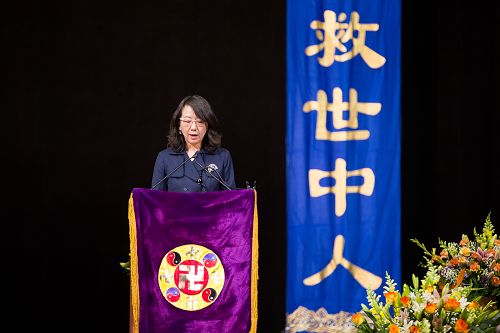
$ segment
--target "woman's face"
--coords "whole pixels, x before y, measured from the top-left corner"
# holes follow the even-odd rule
[[[203,139],[206,134],[207,130],[207,124],[197,117],[194,111],[191,106],[185,105],[181,111],[180,124],[180,129],[185,139],[186,145],[186,149],[193,147],[197,149],[197,150],[201,149]]]

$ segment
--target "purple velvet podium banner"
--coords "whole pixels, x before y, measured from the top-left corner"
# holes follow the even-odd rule
[[[131,332],[149,333],[164,332],[256,332],[257,316],[258,226],[256,196],[255,190],[240,190],[200,193],[178,193],[134,188],[129,201],[129,212],[131,259]]]

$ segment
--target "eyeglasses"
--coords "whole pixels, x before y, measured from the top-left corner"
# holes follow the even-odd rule
[[[207,124],[203,121],[201,120],[197,120],[189,118],[180,118],[181,125],[185,127],[190,127],[193,122],[194,122],[197,128],[205,128]]]

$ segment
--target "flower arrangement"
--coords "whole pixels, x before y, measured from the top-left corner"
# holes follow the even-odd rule
[[[125,273],[129,276],[130,276],[130,259],[129,257],[128,261],[124,262],[121,262],[119,263]]]
[[[474,239],[470,240],[466,234],[462,235],[460,243],[452,242],[439,241],[441,250],[439,255],[434,247],[429,251],[424,245],[414,238],[410,240],[417,244],[424,252],[427,267],[437,267],[443,283],[472,286],[471,297],[482,296],[493,299],[497,304],[500,300],[500,241],[495,233],[493,225],[488,214],[485,222],[482,233],[478,234],[474,228]]]
[[[351,317],[358,332],[413,333],[453,332],[462,333],[486,333],[495,332],[497,325],[500,325],[500,311],[496,308],[499,294],[498,279],[500,275],[499,262],[500,245],[488,215],[482,233],[473,232],[475,237],[472,241],[464,234],[460,243],[439,242],[442,250],[438,255],[435,248],[429,252],[423,244],[414,239],[412,241],[424,250],[427,270],[423,280],[413,274],[411,287],[404,283],[402,293],[396,289],[397,285],[386,272],[383,300],[373,290],[367,290],[368,305],[362,304],[362,310]]]

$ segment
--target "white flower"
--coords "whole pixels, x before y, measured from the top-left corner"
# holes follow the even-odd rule
[[[469,301],[468,302],[466,298],[462,297],[461,299],[460,297],[459,303],[460,301],[460,306],[461,310],[464,310],[470,302]]]
[[[401,327],[402,333],[408,333],[410,332],[410,328],[413,324],[413,322],[412,320],[408,322],[407,322],[405,318],[403,325],[402,323]],[[403,311],[407,311],[406,309]]]
[[[413,309],[415,313],[420,313],[425,309],[426,303],[419,303],[415,301],[416,302],[412,302],[412,309]]]
[[[432,294],[426,291],[422,294],[422,298],[427,302],[438,303],[436,302],[435,301],[435,296]]]
[[[424,318],[421,323],[420,332],[425,333],[430,333],[430,329],[431,327],[430,322],[426,319]]]

